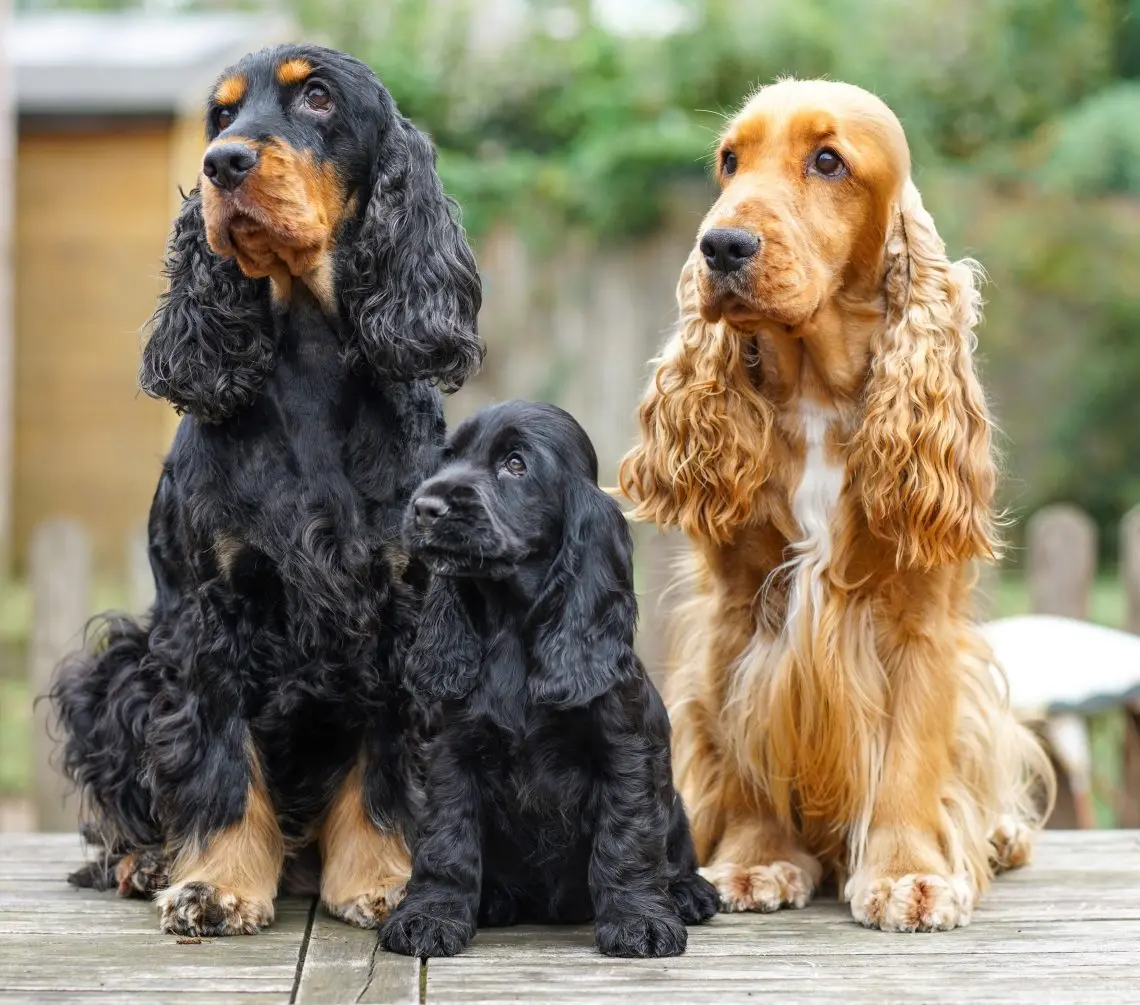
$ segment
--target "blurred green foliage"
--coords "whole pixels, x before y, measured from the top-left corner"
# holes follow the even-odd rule
[[[995,159],[995,147],[1027,140],[1065,114],[1047,177],[1058,187],[1081,182],[1089,167],[1071,154],[1133,100],[1127,87],[1111,100],[1100,92],[1117,78],[1119,64],[1140,58],[1120,37],[1134,0],[972,0],[771,0],[762,4],[725,0],[675,0],[688,26],[663,37],[621,37],[608,32],[587,0],[533,3],[531,25],[487,46],[467,42],[493,14],[474,0],[427,4],[419,0],[294,0],[305,25],[372,63],[407,113],[434,135],[448,183],[467,210],[473,232],[506,215],[534,227],[538,207],[545,227],[584,226],[606,237],[630,237],[654,226],[670,183],[680,175],[701,176],[722,117],[738,107],[752,86],[783,74],[824,75],[856,82],[881,94],[903,118],[922,170]],[[1118,185],[1128,178],[1127,141],[1119,139],[1103,180]]]

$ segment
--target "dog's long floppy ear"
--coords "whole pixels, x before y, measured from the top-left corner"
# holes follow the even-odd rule
[[[458,388],[481,366],[484,349],[477,332],[477,314],[481,304],[481,287],[474,257],[458,219],[457,206],[445,194],[435,168],[435,151],[429,139],[399,114],[385,92],[380,99],[389,106],[390,125],[382,145],[379,174],[356,235],[347,249],[340,280],[343,301],[356,342],[349,350],[349,358],[396,380],[427,379],[449,392]]]
[[[168,247],[164,271],[170,286],[160,298],[143,351],[139,385],[149,396],[168,399],[179,412],[189,412],[204,422],[218,423],[246,407],[254,398],[262,381],[272,364],[273,348],[268,283],[244,276],[234,260],[221,258],[208,247],[199,190],[195,188],[184,198]]]
[[[980,558],[993,558],[997,550],[992,505],[996,478],[989,413],[974,367],[975,327],[980,318],[979,267],[972,261],[949,262],[943,243],[916,187],[908,179],[901,194],[897,217],[887,239],[885,281],[888,321],[872,341],[871,373],[864,393],[864,414],[852,444],[852,468],[860,482],[863,503],[871,532],[894,545],[899,568],[928,568]]]
[[[529,679],[530,695],[537,702],[561,708],[584,706],[636,671],[633,638],[637,617],[632,568],[632,542],[629,527],[618,505],[589,480],[577,476],[567,491],[562,543],[528,621],[537,663]]]
[[[474,687],[480,667],[481,651],[479,639],[455,582],[447,577],[433,576],[426,594],[417,635],[406,657],[404,675],[406,686],[418,697],[427,702],[465,698]]]
[[[640,409],[641,440],[620,463],[619,482],[623,493],[637,504],[634,516],[663,527],[678,526],[689,535],[720,543],[730,542],[736,530],[749,520],[757,493],[766,480],[773,439],[774,409],[758,390],[749,365],[747,337],[722,322],[712,325],[701,318],[697,297],[695,271],[698,254],[695,248],[682,272],[677,288],[679,319],[677,330],[665,347]]]

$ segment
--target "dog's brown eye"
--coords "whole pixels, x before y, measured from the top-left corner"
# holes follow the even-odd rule
[[[831,178],[837,177],[844,173],[846,168],[844,161],[835,151],[828,148],[824,148],[816,153],[813,163],[815,171],[821,175]]]
[[[323,112],[328,111],[331,106],[331,96],[327,88],[318,83],[310,83],[304,90],[304,101],[309,108],[315,111]]]
[[[216,122],[219,130],[224,130],[234,121],[235,115],[234,111],[228,108],[220,108],[216,114]]]
[[[524,459],[517,453],[513,453],[506,458],[503,464],[504,470],[515,476],[521,476],[525,474],[527,469]]]
[[[737,157],[735,153],[731,151],[725,151],[722,155],[722,170],[725,175],[733,175],[737,169]]]

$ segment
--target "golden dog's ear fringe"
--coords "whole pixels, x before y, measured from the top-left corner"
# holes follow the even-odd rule
[[[980,558],[995,559],[998,552],[992,503],[996,479],[988,409],[973,366],[974,328],[980,318],[979,266],[971,261],[949,262],[942,242],[914,184],[908,181],[902,193],[899,219],[887,242],[885,282],[889,321],[871,343],[871,370],[864,396],[864,416],[852,443],[851,470],[859,472],[861,496],[871,533],[896,545],[898,567],[926,569]]]
[[[774,411],[753,386],[748,369],[748,338],[725,324],[709,324],[701,318],[696,300],[692,257],[682,273],[677,292],[680,315],[679,327],[660,357],[657,370],[640,408],[641,441],[620,463],[619,481],[622,492],[635,503],[634,517],[663,527],[678,526],[691,537],[722,544],[731,541],[737,529],[749,521],[757,494],[768,476],[763,461],[771,451]]]

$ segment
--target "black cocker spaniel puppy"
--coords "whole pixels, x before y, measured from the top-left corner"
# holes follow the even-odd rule
[[[285,864],[320,853],[322,902],[333,914],[361,926],[376,926],[400,895],[410,866],[404,833],[415,812],[414,752],[419,714],[402,683],[402,662],[414,634],[427,577],[401,544],[402,515],[417,484],[434,468],[445,430],[439,389],[456,389],[479,365],[483,351],[475,328],[481,293],[473,257],[437,175],[431,142],[400,115],[390,95],[365,65],[342,53],[312,46],[286,46],[255,53],[225,72],[210,95],[201,183],[185,200],[168,251],[169,290],[160,301],[142,363],[141,386],[185,413],[158,483],[148,526],[157,601],[145,622],[110,618],[96,644],[64,665],[52,695],[66,736],[62,764],[84,794],[84,831],[106,854],[71,879],[78,884],[149,894],[159,891],[163,930],[191,935],[251,934],[268,924]]]
[[[480,925],[596,920],[596,942],[602,953],[618,956],[668,956],[685,951],[687,923],[704,922],[716,912],[716,891],[699,875],[684,808],[672,785],[667,712],[632,647],[636,617],[630,532],[618,506],[597,487],[597,458],[585,432],[571,416],[555,406],[516,402],[486,408],[455,431],[444,451],[444,468],[418,488],[406,520],[411,549],[433,570],[421,625],[406,664],[408,685],[422,699],[440,702],[442,726],[429,745],[425,806],[407,897],[381,927],[385,947],[408,955],[437,956],[460,952]]]

